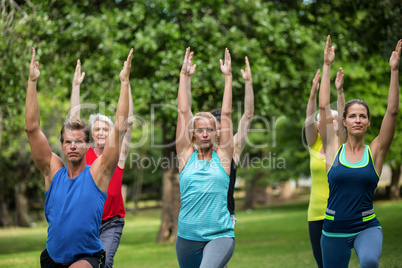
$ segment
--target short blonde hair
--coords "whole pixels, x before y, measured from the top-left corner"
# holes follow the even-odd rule
[[[208,112],[199,112],[195,114],[191,120],[190,128],[190,132],[191,142],[194,149],[198,149],[198,146],[195,141],[194,133],[195,121],[203,119],[213,120],[214,122],[214,127],[216,132],[218,127],[216,118],[212,113]],[[218,146],[216,136],[215,134],[214,139],[212,142],[213,144],[213,148],[215,151]]]

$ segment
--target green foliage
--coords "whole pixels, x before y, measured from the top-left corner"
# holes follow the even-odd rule
[[[255,116],[251,129],[266,129],[266,134],[250,133],[250,143],[244,152],[258,159],[274,154],[277,159],[284,158],[287,166],[284,170],[260,168],[247,170],[242,176],[248,178],[257,173],[267,178],[265,182],[296,177],[309,174],[307,151],[304,147],[302,136],[303,121],[313,75],[321,67],[325,37],[330,33],[336,49],[336,58],[331,75],[333,81],[338,67],[342,66],[345,73],[345,99],[360,98],[366,100],[372,111],[372,130],[367,136],[368,143],[377,135],[386,108],[389,79],[388,58],[398,39],[402,37],[401,26],[401,6],[394,0],[374,1],[336,0],[332,1],[252,1],[248,0],[228,1],[221,0],[181,1],[166,0],[126,1],[34,1],[19,1],[19,9],[14,1],[6,1],[0,16],[0,59],[2,66],[0,70],[0,161],[2,196],[13,192],[16,175],[14,171],[18,166],[28,166],[27,170],[35,170],[29,154],[23,119],[25,93],[31,46],[36,47],[41,74],[38,84],[42,125],[54,151],[59,152],[58,129],[68,110],[72,79],[77,59],[82,61],[82,69],[86,74],[81,90],[81,103],[92,104],[82,111],[82,118],[87,118],[91,113],[98,112],[114,116],[120,85],[118,76],[130,47],[134,48],[131,77],[135,116],[156,133],[144,134],[138,125],[132,142],[136,144],[142,135],[148,139],[141,148],[131,148],[130,154],[138,153],[151,158],[158,158],[164,155],[151,141],[151,135],[160,144],[167,144],[174,140],[175,133],[178,79],[185,48],[191,46],[197,68],[192,80],[193,111],[208,110],[221,106],[224,80],[219,67],[219,59],[223,57],[225,47],[229,48],[232,58],[233,88],[233,120],[235,128],[243,110],[244,84],[240,71],[244,66],[244,57],[248,55],[251,66],[255,96]],[[398,149],[402,146],[402,141],[397,135],[386,160],[394,165],[402,164],[402,157]],[[144,168],[144,183],[160,187],[161,166],[156,172]],[[129,183],[136,179],[137,169],[129,166],[128,160],[124,180]],[[263,121],[269,121],[273,118],[286,118],[278,124],[276,131],[265,127]],[[250,144],[264,144],[268,141],[270,146],[260,149]],[[41,183],[40,175],[36,171],[29,173]],[[396,133],[402,132],[402,126],[399,119]],[[174,150],[174,143],[165,149]],[[277,146],[271,146],[274,139]]]

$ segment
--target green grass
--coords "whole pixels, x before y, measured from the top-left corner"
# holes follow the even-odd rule
[[[315,267],[315,262],[313,258],[309,241],[306,217],[307,202],[306,201],[267,208],[261,208],[250,211],[238,211],[236,229],[236,248],[233,256],[228,266],[232,268],[287,267]],[[162,267],[178,267],[174,244],[155,244],[160,222],[160,210],[154,209],[126,215],[126,222],[121,243],[115,258],[115,267],[139,267],[143,268]],[[0,267],[39,267],[39,256],[46,243],[46,222],[40,222],[36,228],[12,228],[0,229]],[[384,233],[383,253],[380,262],[380,267],[387,268],[402,267],[402,227],[402,201],[397,202],[377,202],[375,206],[376,214],[381,222]],[[359,267],[357,257],[353,251],[349,267]]]

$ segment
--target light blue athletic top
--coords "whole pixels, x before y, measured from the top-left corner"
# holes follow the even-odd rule
[[[217,238],[228,237],[234,237],[234,231],[227,204],[227,197],[230,178],[223,168],[219,158],[215,150],[213,151],[211,160],[198,160],[198,150],[195,150],[190,157],[186,165],[180,173],[179,179],[181,198],[181,207],[178,222],[178,236],[187,240],[202,241],[210,241]]]
[[[61,168],[53,178],[49,190],[45,193],[46,197],[45,206],[45,215],[49,224],[47,242],[47,251],[54,262],[65,263],[74,262],[84,254],[93,254],[103,249],[102,243],[99,239],[99,230],[102,219],[103,208],[107,195],[100,190],[94,181],[90,172],[90,166],[87,166],[76,178],[69,179],[66,167]]]

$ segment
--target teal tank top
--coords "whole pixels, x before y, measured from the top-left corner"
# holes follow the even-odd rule
[[[102,243],[99,239],[99,229],[101,224],[104,205],[107,195],[99,189],[94,181],[90,172],[90,166],[87,166],[76,178],[69,179],[66,167],[61,168],[55,175],[52,180],[49,190],[45,193],[46,197],[45,206],[45,214],[48,224],[47,251],[54,262],[65,263],[73,262],[80,258],[84,254],[93,254],[103,249]]]
[[[328,174],[329,191],[330,190],[323,228],[323,233],[328,236],[336,236],[345,237],[354,235],[368,228],[373,227],[381,228],[380,224],[376,217],[373,207],[373,202],[374,192],[380,179],[375,169],[369,146],[365,145],[365,150],[362,159],[356,163],[351,163],[347,161],[345,154],[345,145],[342,145],[338,151]]]
[[[179,176],[180,191],[181,197],[181,207],[178,222],[178,236],[187,240],[200,241],[210,241],[217,238],[227,237],[231,238],[234,237],[234,231],[227,204],[227,197],[230,179],[229,176],[222,167],[220,160],[215,150],[214,150],[210,161],[204,160],[198,160],[198,150],[195,150],[190,157],[186,165],[181,172]]]

